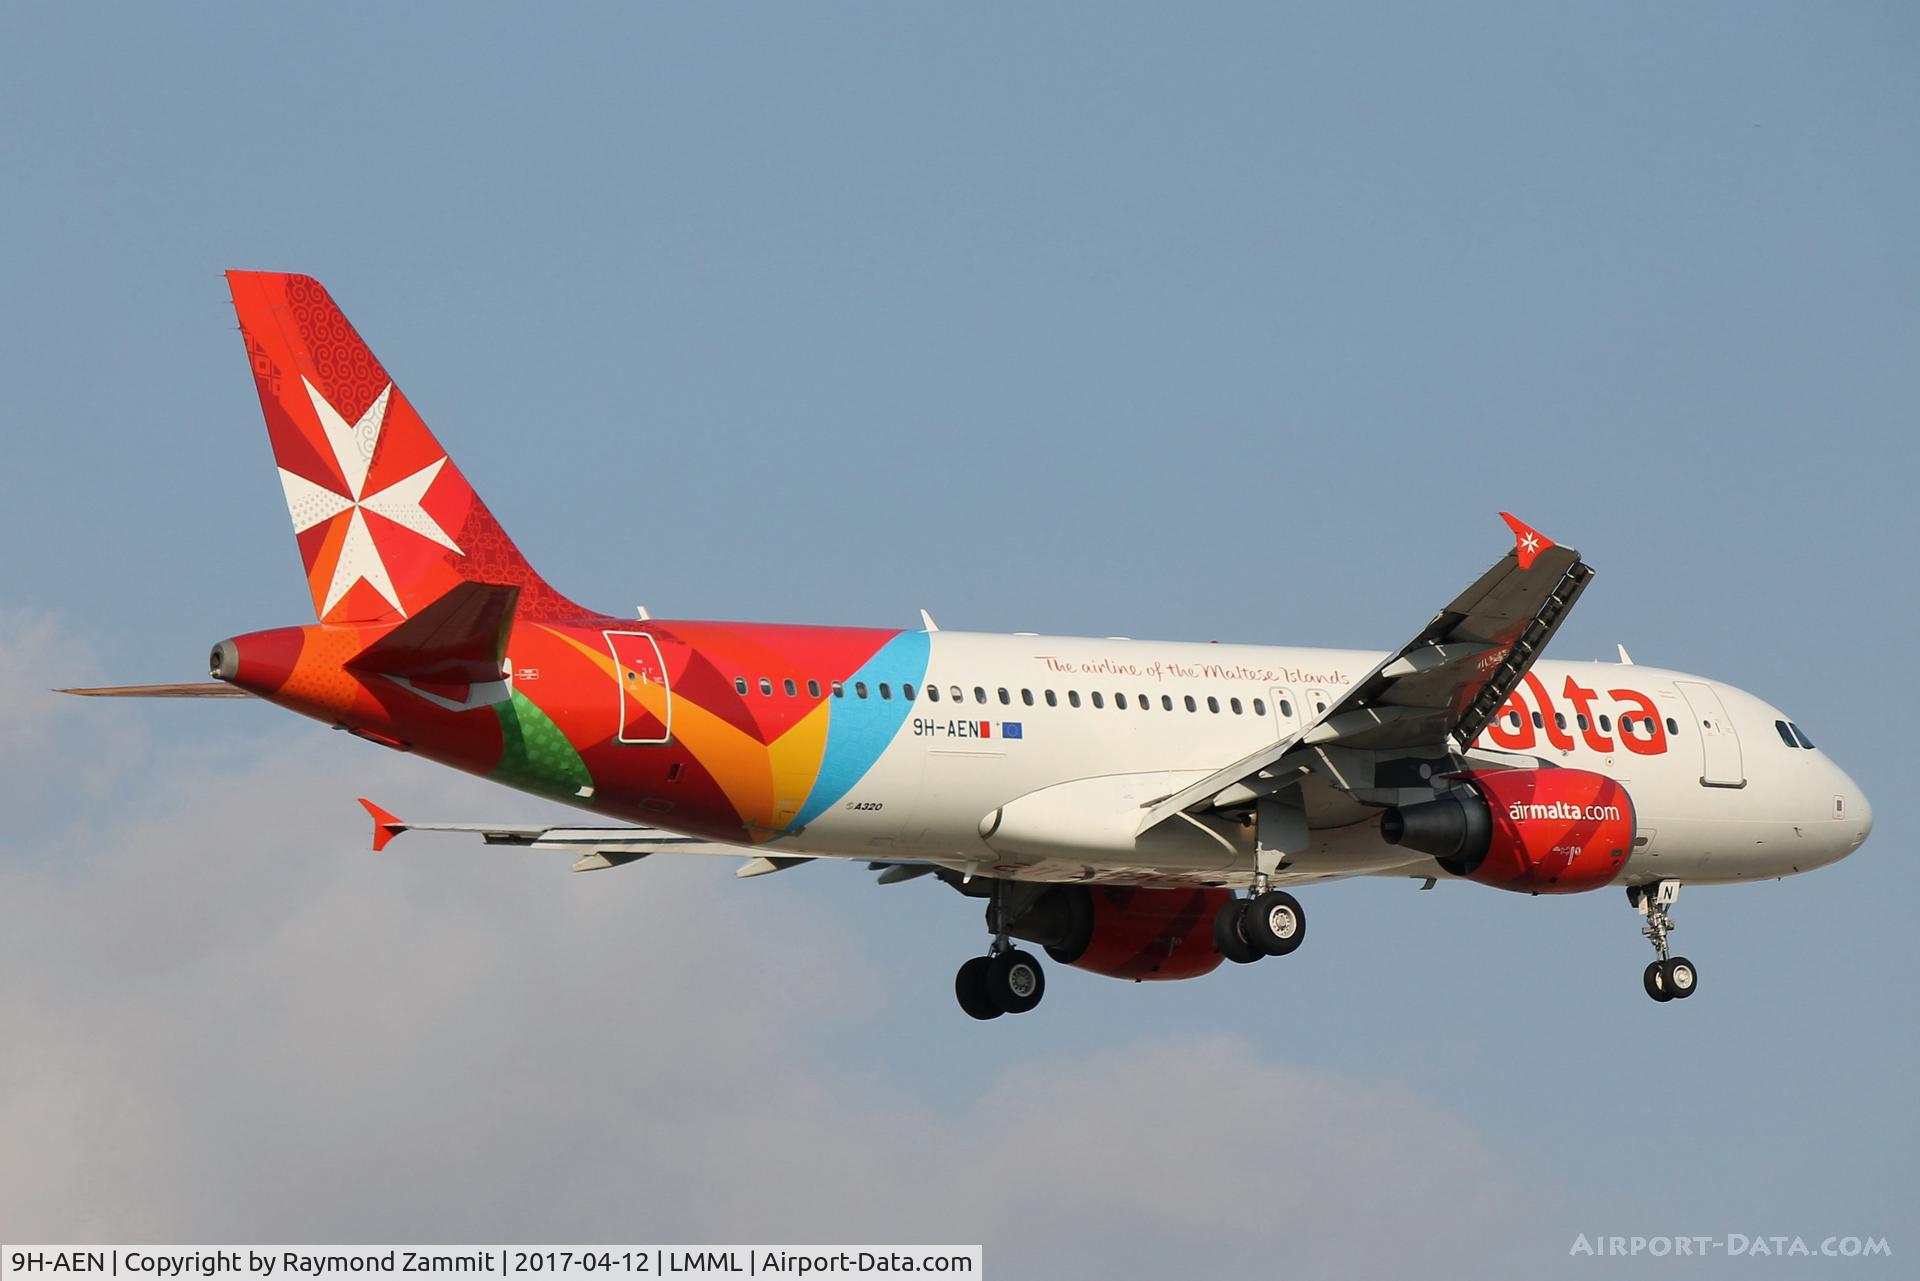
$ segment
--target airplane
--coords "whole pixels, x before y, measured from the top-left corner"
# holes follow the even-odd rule
[[[1631,663],[1547,661],[1542,654],[1594,574],[1579,554],[1504,512],[1515,546],[1392,652],[941,631],[926,612],[912,630],[620,618],[572,603],[534,571],[321,284],[303,275],[234,271],[227,276],[318,621],[234,636],[212,647],[208,682],[66,690],[95,696],[258,697],[391,750],[411,753],[583,810],[601,821],[573,827],[405,822],[367,799],[376,852],[406,830],[461,832],[498,844],[572,855],[574,870],[615,869],[657,854],[736,855],[750,877],[825,859],[864,861],[884,885],[928,876],[985,905],[988,946],[959,967],[954,992],[965,1013],[981,1021],[1035,1009],[1046,987],[1036,945],[1057,963],[1124,980],[1178,980],[1295,951],[1306,937],[1299,887],[1354,876],[1460,881],[1533,896],[1623,888],[1655,953],[1642,986],[1659,1003],[1694,995],[1698,971],[1668,944],[1680,887],[1787,877],[1840,860],[1867,840],[1873,815],[1864,794],[1785,712],[1723,681]]]

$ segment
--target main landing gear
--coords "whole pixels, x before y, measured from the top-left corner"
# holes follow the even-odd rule
[[[1648,996],[1659,1003],[1692,996],[1697,986],[1697,972],[1692,962],[1684,957],[1670,956],[1667,939],[1669,933],[1676,927],[1666,910],[1677,900],[1681,882],[1663,879],[1652,886],[1628,887],[1628,900],[1646,920],[1641,932],[1654,947],[1658,958],[1648,965],[1643,974],[1643,986]]]
[[[1264,889],[1248,899],[1235,898],[1224,904],[1216,916],[1214,926],[1215,948],[1230,961],[1246,965],[1265,956],[1281,956],[1296,950],[1304,940],[1305,930],[1304,912],[1297,899],[1283,891]]]
[[[1044,971],[1036,957],[1011,945],[1007,929],[1010,922],[1031,900],[1025,897],[1017,906],[1009,901],[1005,882],[996,882],[989,917],[997,933],[988,955],[971,958],[960,967],[955,980],[956,997],[963,1010],[971,1017],[983,1021],[1030,1011],[1040,1003],[1045,991]]]

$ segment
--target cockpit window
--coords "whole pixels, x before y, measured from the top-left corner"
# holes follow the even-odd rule
[[[1813,750],[1815,746],[1796,723],[1789,723],[1789,727],[1803,748]]]
[[[1789,748],[1795,748],[1799,747],[1787,723],[1783,720],[1776,720],[1775,727],[1778,734]]]

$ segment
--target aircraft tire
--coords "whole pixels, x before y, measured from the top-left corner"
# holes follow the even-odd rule
[[[1648,996],[1657,1002],[1665,1002],[1673,999],[1673,993],[1667,989],[1663,962],[1656,960],[1648,965],[1643,974],[1643,986]]]
[[[1241,929],[1249,944],[1262,955],[1277,956],[1289,954],[1300,946],[1306,936],[1304,911],[1295,897],[1283,891],[1269,890],[1247,903]]]
[[[1691,961],[1683,957],[1672,957],[1664,963],[1662,969],[1663,986],[1669,991],[1674,999],[1683,999],[1691,996],[1697,988],[1697,973]]]
[[[992,1001],[987,988],[987,974],[990,958],[976,955],[961,966],[956,976],[955,986],[956,996],[961,1007],[971,1018],[984,1021],[1000,1017],[1004,1011]]]
[[[1238,964],[1248,964],[1260,959],[1262,954],[1248,941],[1243,932],[1243,919],[1248,900],[1234,898],[1223,904],[1214,921],[1214,948],[1228,960]]]
[[[1015,1014],[1027,1013],[1039,1004],[1044,994],[1045,982],[1043,968],[1035,957],[1016,948],[989,958],[985,985],[988,997],[1001,1012]]]

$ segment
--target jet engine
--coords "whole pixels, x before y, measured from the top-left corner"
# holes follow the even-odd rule
[[[1230,890],[1201,888],[1161,889],[1097,886],[1056,886],[1048,889],[1010,925],[1011,936],[1042,945],[1055,961],[1106,976],[1134,980],[1171,980],[1198,977],[1215,969],[1223,959],[1213,945],[1213,921],[1220,908],[1232,895]]]
[[[1389,809],[1381,819],[1381,834],[1388,843],[1432,854],[1445,872],[1497,888],[1530,894],[1582,892],[1613,883],[1630,857],[1635,830],[1634,808],[1625,787],[1609,777],[1584,770],[1535,768],[1470,773],[1460,776],[1462,787],[1436,800]]]

